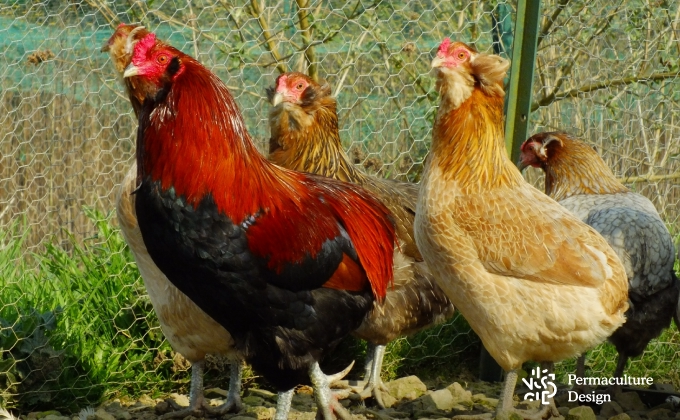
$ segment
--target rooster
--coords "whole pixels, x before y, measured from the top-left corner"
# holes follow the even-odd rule
[[[276,418],[286,418],[295,385],[312,380],[318,408],[325,419],[333,418],[333,412],[346,417],[348,413],[330,396],[329,379],[319,368],[319,362],[341,339],[358,328],[376,300],[382,301],[392,279],[395,232],[388,210],[359,186],[287,170],[270,163],[258,153],[248,133],[240,111],[225,84],[196,60],[158,39],[151,32],[134,45],[132,63],[125,69],[124,77],[141,79],[145,93],[140,113],[137,143],[138,186],[135,193],[135,206],[142,237],[152,259],[169,280],[230,333],[243,357],[280,392]]]
[[[117,198],[117,217],[124,237],[133,254],[155,311],[158,317],[163,333],[174,350],[181,354],[191,363],[192,369],[190,391],[190,404],[188,408],[163,415],[162,419],[183,418],[189,415],[201,417],[204,409],[208,414],[219,415],[235,409],[239,412],[242,407],[240,396],[242,369],[240,357],[230,334],[174,286],[153,262],[144,244],[138,224],[135,209],[135,196],[131,194],[136,186],[137,170],[134,163],[121,184]],[[227,401],[218,408],[212,408],[205,404],[202,380],[205,358],[206,354],[217,354],[225,356],[230,360],[230,383]],[[130,63],[134,41],[150,33],[142,27],[120,24],[102,50],[109,52],[117,72],[122,75],[126,66]],[[140,111],[143,98],[134,98],[136,80],[126,79],[131,102],[137,115]]]
[[[534,135],[522,144],[519,164],[520,170],[530,166],[542,169],[546,174],[545,193],[557,201],[583,221],[597,230],[608,242],[623,263],[628,278],[630,307],[626,313],[626,323],[608,339],[615,345],[619,355],[614,377],[622,377],[628,358],[641,355],[650,340],[660,335],[675,315],[680,291],[674,269],[675,251],[670,233],[652,203],[646,197],[632,192],[617,180],[610,169],[593,148],[563,132],[546,132]],[[583,355],[578,362],[578,374],[583,377],[585,359]]]
[[[431,151],[423,176],[415,220],[416,242],[438,283],[480,337],[486,349],[507,373],[497,413],[506,415],[511,411],[518,370],[525,361],[552,362],[576,356],[603,341],[625,321],[624,313],[628,307],[625,270],[615,253],[600,235],[561,206],[526,182],[507,156],[504,143],[504,98],[503,81],[510,62],[498,56],[480,53],[463,43],[444,39],[431,63],[437,74],[437,86],[441,99],[434,125]],[[530,418],[556,412],[553,401],[541,413],[520,413]]]
[[[339,133],[335,98],[331,97],[329,84],[321,85],[302,73],[289,73],[278,76],[275,87],[266,90],[272,106],[270,113],[271,138],[270,143],[270,161],[287,168],[316,174],[361,185],[381,201],[392,213],[396,221],[396,228],[401,251],[394,254],[394,287],[388,290],[384,304],[373,309],[354,335],[373,344],[367,356],[366,375],[367,386],[362,393],[363,398],[372,394],[379,406],[384,407],[381,391],[385,390],[380,374],[386,344],[400,336],[412,334],[434,324],[450,318],[454,312],[453,306],[441,289],[436,286],[428,269],[416,247],[413,235],[413,223],[419,186],[369,176],[354,167],[342,148]]]

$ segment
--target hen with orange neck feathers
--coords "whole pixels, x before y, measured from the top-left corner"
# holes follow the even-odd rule
[[[593,148],[564,132],[547,132],[534,135],[522,143],[519,167],[531,166],[540,168],[546,173],[545,192],[586,223],[596,229],[609,243],[624,265],[629,285],[629,297],[632,304],[626,314],[626,323],[609,338],[616,348],[620,356],[613,376],[622,377],[628,358],[641,355],[650,340],[660,335],[674,316],[679,326],[676,311],[680,289],[674,270],[675,252],[672,238],[666,226],[650,200],[640,194],[634,193],[618,181],[610,169]],[[584,360],[580,358],[578,369],[582,373]]]
[[[416,241],[437,282],[479,336],[492,357],[508,372],[497,413],[511,411],[517,371],[525,361],[552,362],[576,356],[603,341],[624,322],[627,306],[627,282],[624,268],[614,252],[600,235],[554,201],[528,184],[507,156],[504,141],[504,98],[503,81],[510,62],[498,56],[481,53],[463,43],[446,40],[441,45],[433,61],[441,102],[435,119],[431,152],[423,175],[415,221]]]
[[[140,184],[136,193],[136,209],[142,236],[152,258],[167,278],[232,335],[236,345],[250,364],[289,399],[293,387],[311,377],[320,410],[326,418],[332,418],[332,411],[340,408],[328,396],[328,378],[320,372],[317,362],[345,336],[357,328],[376,300],[382,300],[393,275],[392,256],[395,241],[394,228],[387,209],[358,186],[287,170],[269,163],[256,151],[234,99],[224,84],[197,61],[149,34],[135,45],[132,64],[125,69],[124,77],[139,77],[155,89],[147,93],[140,113],[137,150]]]
[[[447,319],[454,314],[454,307],[441,289],[435,284],[431,274],[416,247],[413,235],[413,223],[418,192],[418,185],[369,176],[353,166],[342,147],[339,132],[335,100],[328,84],[320,84],[301,73],[286,73],[277,78],[275,87],[266,90],[272,107],[270,111],[270,160],[277,164],[290,169],[317,174],[361,185],[382,202],[394,215],[400,246],[394,256],[394,287],[388,289],[384,305],[376,306],[353,334],[374,344],[374,349],[367,354],[366,375],[367,386],[362,392],[362,396],[366,397],[372,394],[379,405],[384,407],[381,393],[385,388],[380,377],[381,367],[386,344],[400,336],[409,335]]]

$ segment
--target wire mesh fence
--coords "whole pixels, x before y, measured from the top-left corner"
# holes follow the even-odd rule
[[[430,130],[438,100],[429,66],[434,50],[446,36],[473,44],[477,49],[509,55],[513,37],[515,1],[316,1],[312,0],[248,1],[42,1],[0,1],[0,376],[0,406],[78,408],[117,394],[164,393],[187,385],[186,365],[164,340],[137,271],[111,216],[115,190],[133,159],[136,121],[107,55],[98,52],[119,22],[138,22],[207,65],[230,87],[262,152],[269,135],[265,88],[271,86],[279,72],[297,70],[329,82],[337,99],[342,142],[357,165],[380,176],[418,182],[430,140]],[[677,241],[680,227],[680,3],[655,0],[552,0],[543,2],[530,131],[564,129],[596,147],[622,182],[651,199]],[[479,342],[459,316],[452,322],[391,344],[386,375],[474,371]],[[651,343],[644,355],[630,363],[629,372],[680,385],[680,335],[673,328]],[[614,371],[615,351],[605,344],[589,354],[589,368],[600,375]],[[529,170],[526,176],[540,186],[538,171]],[[213,372],[215,381],[221,378],[217,368]]]

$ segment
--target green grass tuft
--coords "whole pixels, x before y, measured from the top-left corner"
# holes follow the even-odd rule
[[[59,245],[50,240],[43,253],[32,256],[31,264],[22,257],[22,235],[16,235],[24,225],[15,224],[13,231],[5,233],[0,239],[5,244],[0,251],[0,286],[3,292],[0,298],[0,378],[0,405],[27,410],[62,408],[74,411],[88,404],[95,404],[107,396],[169,391],[177,386],[171,348],[165,341],[131,255],[123,239],[110,223],[110,216],[86,209],[87,215],[97,227],[97,235],[79,244],[71,235],[67,244]]]

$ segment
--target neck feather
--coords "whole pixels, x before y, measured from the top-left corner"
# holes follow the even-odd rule
[[[485,92],[477,85],[473,84],[469,96],[458,105],[452,92],[460,92],[461,88],[454,89],[448,86],[460,84],[446,74],[441,74],[439,83],[442,99],[433,129],[432,164],[438,165],[450,180],[458,182],[463,192],[468,193],[481,191],[509,185],[519,185],[523,180],[521,174],[508,158],[504,142],[504,119],[503,115],[504,95],[501,89],[491,94]]]
[[[149,177],[154,181],[160,181],[163,189],[174,188],[177,195],[182,196],[195,206],[208,194],[212,194],[218,208],[238,218],[255,213],[264,206],[276,205],[272,196],[267,191],[275,184],[286,182],[295,185],[292,174],[279,170],[268,163],[257,151],[246,129],[241,113],[226,86],[214,75],[190,57],[185,56],[181,59],[185,70],[152,101],[147,100],[140,123],[141,139],[138,149],[144,151],[138,158],[143,179]]]
[[[559,201],[574,195],[589,194],[611,194],[629,192],[628,188],[618,181],[611,170],[599,155],[587,144],[563,137],[561,145],[549,149],[550,158],[548,162],[543,168],[546,174],[545,187],[545,193],[557,201]]]
[[[349,158],[343,149],[339,135],[338,120],[336,110],[336,101],[331,97],[323,97],[308,105],[301,105],[285,103],[273,108],[270,113],[271,138],[270,143],[270,160],[275,163],[286,168],[304,172],[312,173],[348,182],[361,183],[365,176],[352,165]]]

